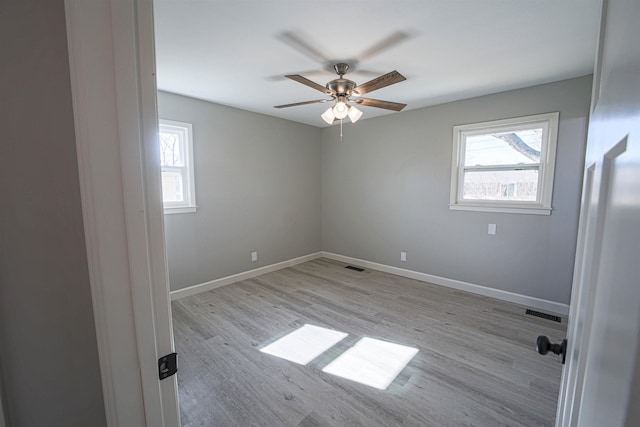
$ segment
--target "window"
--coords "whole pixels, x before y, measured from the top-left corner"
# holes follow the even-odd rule
[[[183,213],[196,211],[193,160],[192,124],[160,119],[159,124],[159,136],[162,184],[162,193],[165,213]]]
[[[454,126],[453,156],[450,203],[450,209],[535,214],[550,215],[551,207],[557,133],[559,112],[473,124]]]

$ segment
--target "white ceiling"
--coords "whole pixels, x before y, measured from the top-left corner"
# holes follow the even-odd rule
[[[155,13],[158,89],[319,127],[327,126],[320,116],[328,104],[315,104],[282,109],[272,108],[276,105],[327,98],[318,91],[283,77],[287,74],[300,74],[322,85],[338,76],[324,69],[323,59],[331,63],[342,60],[353,62],[369,49],[400,34],[399,40],[363,59],[346,77],[360,84],[393,70],[398,70],[408,80],[365,95],[369,97],[408,104],[404,111],[471,97],[586,75],[592,72],[597,41],[601,0],[326,0],[154,0]],[[363,119],[389,114],[403,114],[370,107],[359,107],[364,113]],[[319,52],[322,58],[317,58],[291,40],[305,43]]]

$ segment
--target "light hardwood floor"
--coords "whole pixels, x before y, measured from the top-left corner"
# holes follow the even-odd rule
[[[343,268],[347,264],[325,259],[319,259],[172,302],[176,349],[179,354],[178,380],[182,427],[211,426],[493,426],[522,426],[553,425],[562,366],[554,355],[541,356],[534,351],[537,334],[546,334],[554,343],[565,336],[566,318],[560,323],[525,315],[525,307],[372,270],[358,272]],[[382,391],[322,372],[322,368],[361,338],[367,336],[418,348],[419,352],[386,390]],[[258,350],[306,323],[346,332],[349,336],[304,367],[263,353]]]

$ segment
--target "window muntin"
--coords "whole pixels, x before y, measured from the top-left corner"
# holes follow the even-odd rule
[[[160,119],[159,124],[159,139],[163,202],[166,213],[172,213],[195,212],[195,188],[193,168],[192,124]]]
[[[558,112],[533,116],[458,126],[454,126],[454,145],[450,209],[549,214],[551,209],[551,199],[558,117]]]

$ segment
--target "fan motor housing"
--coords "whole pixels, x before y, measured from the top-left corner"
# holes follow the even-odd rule
[[[337,79],[331,81],[327,83],[326,88],[330,90],[336,94],[336,96],[347,96],[351,95],[352,91],[356,87],[356,83],[350,80],[341,78]]]

